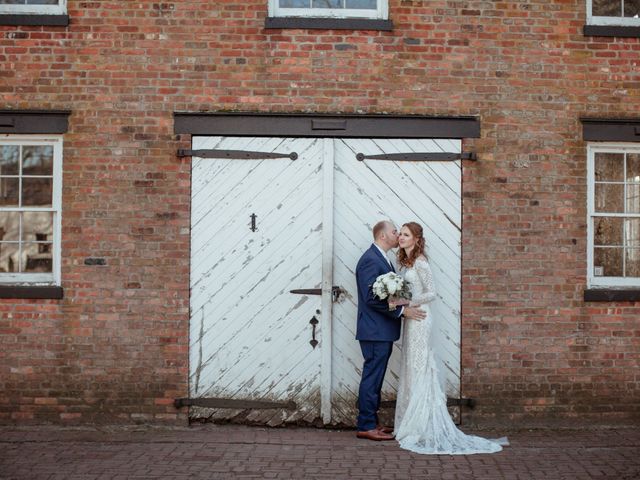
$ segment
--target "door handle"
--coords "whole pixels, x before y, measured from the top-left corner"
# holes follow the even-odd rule
[[[314,315],[310,321],[309,323],[312,325],[312,340],[309,342],[313,348],[314,350],[319,343],[316,339],[316,326],[317,326],[319,322],[315,315]]]
[[[313,295],[322,295],[322,289],[318,288],[313,289],[298,289],[290,290],[290,293],[296,294]],[[339,286],[332,286],[332,299],[334,302],[337,301],[342,294],[347,292]]]

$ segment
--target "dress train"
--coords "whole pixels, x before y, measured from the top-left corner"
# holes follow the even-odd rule
[[[435,359],[430,343],[433,323],[429,303],[435,299],[431,271],[426,259],[418,259],[412,268],[399,270],[401,274],[410,282],[412,293],[412,303],[419,303],[421,308],[427,312],[427,317],[421,321],[405,319],[403,327],[402,359],[395,415],[395,435],[402,448],[421,454],[437,454],[460,455],[483,453],[494,453],[502,450],[502,445],[508,444],[505,438],[490,440],[472,435],[468,435],[458,429],[448,412],[446,404],[446,396],[440,382]]]

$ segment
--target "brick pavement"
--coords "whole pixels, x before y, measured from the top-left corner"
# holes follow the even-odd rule
[[[452,456],[426,456],[403,451],[394,443],[378,443],[356,439],[353,431],[324,430],[305,428],[274,429],[227,425],[199,425],[186,428],[119,427],[73,428],[38,427],[0,427],[0,479],[54,480],[187,479],[226,479],[230,478],[257,479],[408,479],[417,478],[451,480],[467,479],[601,479],[634,480],[640,478],[640,431],[632,428],[577,430],[527,430],[508,432],[477,432],[483,436],[494,437],[507,433],[511,443],[502,453],[490,455]]]

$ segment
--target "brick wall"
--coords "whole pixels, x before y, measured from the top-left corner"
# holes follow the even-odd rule
[[[187,394],[189,298],[189,161],[175,158],[176,148],[189,146],[189,138],[173,135],[173,111],[243,111],[479,115],[483,137],[464,145],[478,152],[479,161],[464,166],[462,373],[463,396],[476,398],[478,407],[464,415],[466,423],[539,423],[584,421],[606,423],[639,419],[639,307],[631,303],[585,304],[581,296],[586,283],[586,150],[581,138],[580,116],[637,117],[640,110],[640,39],[584,37],[585,2],[580,0],[487,2],[389,0],[394,32],[287,30],[265,30],[266,1],[69,1],[69,27],[0,27],[0,88],[2,109],[72,109],[69,133],[64,136],[63,254],[63,301],[0,299],[0,422],[182,422],[186,418],[172,407],[172,399]],[[87,257],[105,258],[106,265],[84,265]]]

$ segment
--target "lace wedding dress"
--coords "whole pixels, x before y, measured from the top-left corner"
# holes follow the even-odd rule
[[[395,435],[402,448],[418,453],[429,454],[461,454],[494,453],[503,449],[498,442],[463,433],[455,425],[448,412],[446,404],[446,395],[440,383],[434,355],[430,343],[433,323],[429,305],[436,297],[434,289],[431,270],[426,259],[420,257],[411,268],[400,268],[399,272],[410,284],[412,295],[412,304],[420,304],[420,308],[427,312],[427,317],[421,321],[405,319],[403,327],[401,368],[395,416]]]

